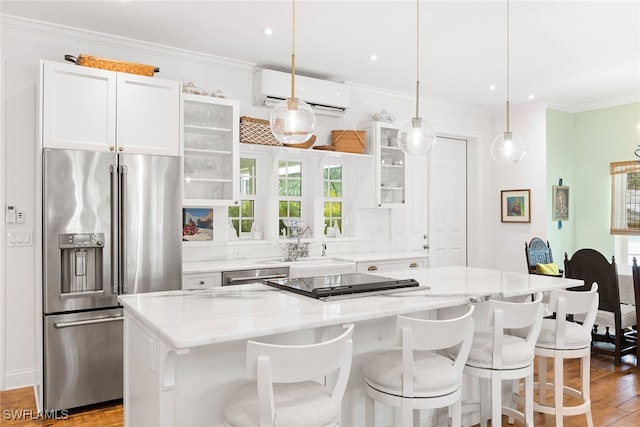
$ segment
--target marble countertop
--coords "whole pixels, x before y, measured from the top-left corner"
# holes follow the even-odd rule
[[[427,259],[430,255],[421,251],[396,251],[394,252],[375,252],[353,253],[349,253],[332,255],[333,259],[355,262],[368,262],[391,261],[405,259]]]
[[[275,259],[260,259],[244,258],[225,260],[219,260],[188,262],[183,262],[183,274],[195,274],[212,273],[235,270],[262,268],[299,265],[307,261],[316,262],[320,260],[333,261],[337,263],[354,262],[368,262],[391,261],[403,259],[411,259],[422,258],[426,259],[429,255],[420,251],[405,251],[397,252],[378,252],[337,254],[324,257],[305,258],[298,261],[288,262]]]
[[[299,268],[319,268],[326,264],[329,272],[331,267],[353,264],[354,263],[332,257],[312,257],[310,258],[303,258],[297,261],[285,261],[281,259],[242,259],[190,262],[183,263],[183,274],[213,273],[237,270],[268,268],[285,267],[285,266]]]
[[[414,278],[421,284],[416,290],[380,295],[373,295],[335,301],[322,301],[259,284],[228,286],[202,290],[188,290],[138,294],[120,296],[119,301],[125,308],[125,316],[132,316],[153,331],[175,349],[182,349],[236,340],[247,339],[274,334],[409,313],[464,304],[472,298],[480,300],[487,296],[508,297],[580,285],[581,281],[568,279],[465,267],[442,267],[396,272],[385,272],[378,275],[397,278]]]

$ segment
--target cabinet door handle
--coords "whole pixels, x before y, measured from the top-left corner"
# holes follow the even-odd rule
[[[377,266],[373,265],[371,266],[369,266],[367,270],[370,271],[376,271],[378,270]]]
[[[205,281],[204,280],[200,280],[199,283],[200,285],[204,285],[205,283]]]
[[[419,267],[418,263],[414,262],[412,262],[409,266],[409,268],[417,268]]]

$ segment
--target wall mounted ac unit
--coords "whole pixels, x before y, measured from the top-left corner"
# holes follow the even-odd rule
[[[310,104],[317,114],[336,116],[341,116],[350,107],[350,90],[345,84],[303,76],[295,75],[295,82],[296,87],[295,92],[296,97]],[[261,105],[274,106],[281,101],[291,96],[291,74],[267,69],[263,69],[253,73],[253,105]]]

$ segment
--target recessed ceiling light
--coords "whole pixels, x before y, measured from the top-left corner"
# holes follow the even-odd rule
[[[535,95],[533,94],[529,94],[528,97],[529,100],[531,100],[535,98]]]
[[[369,57],[370,60],[372,61],[376,61],[378,58],[376,54],[371,54]]]
[[[268,36],[272,35],[273,32],[271,28],[265,28],[264,30],[264,34]]]
[[[494,85],[490,85],[489,88],[490,91],[492,91],[496,90],[496,86]]]

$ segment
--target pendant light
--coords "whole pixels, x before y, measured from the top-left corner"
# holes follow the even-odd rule
[[[419,43],[420,39],[419,34],[420,23],[419,4],[419,0],[416,0],[416,7],[417,36],[416,51],[416,108],[415,117],[413,117],[408,125],[400,130],[398,136],[398,146],[406,153],[412,155],[417,155],[427,153],[434,147],[436,140],[436,136],[432,127],[419,114]]]
[[[510,37],[510,26],[509,17],[510,13],[509,6],[509,0],[507,0],[507,52],[506,65],[507,63],[506,74],[506,131],[496,137],[492,142],[490,152],[493,159],[496,163],[517,163],[525,156],[526,149],[523,137],[510,131],[509,120],[509,108],[510,86],[509,75],[510,71],[509,67],[510,57],[510,45],[509,41]]]
[[[314,113],[309,105],[305,102],[295,97],[295,0],[292,0],[292,43],[291,66],[291,97],[278,103],[271,112],[270,121],[270,127],[273,134],[278,141],[286,144],[306,142],[311,136],[315,128],[316,120]]]

